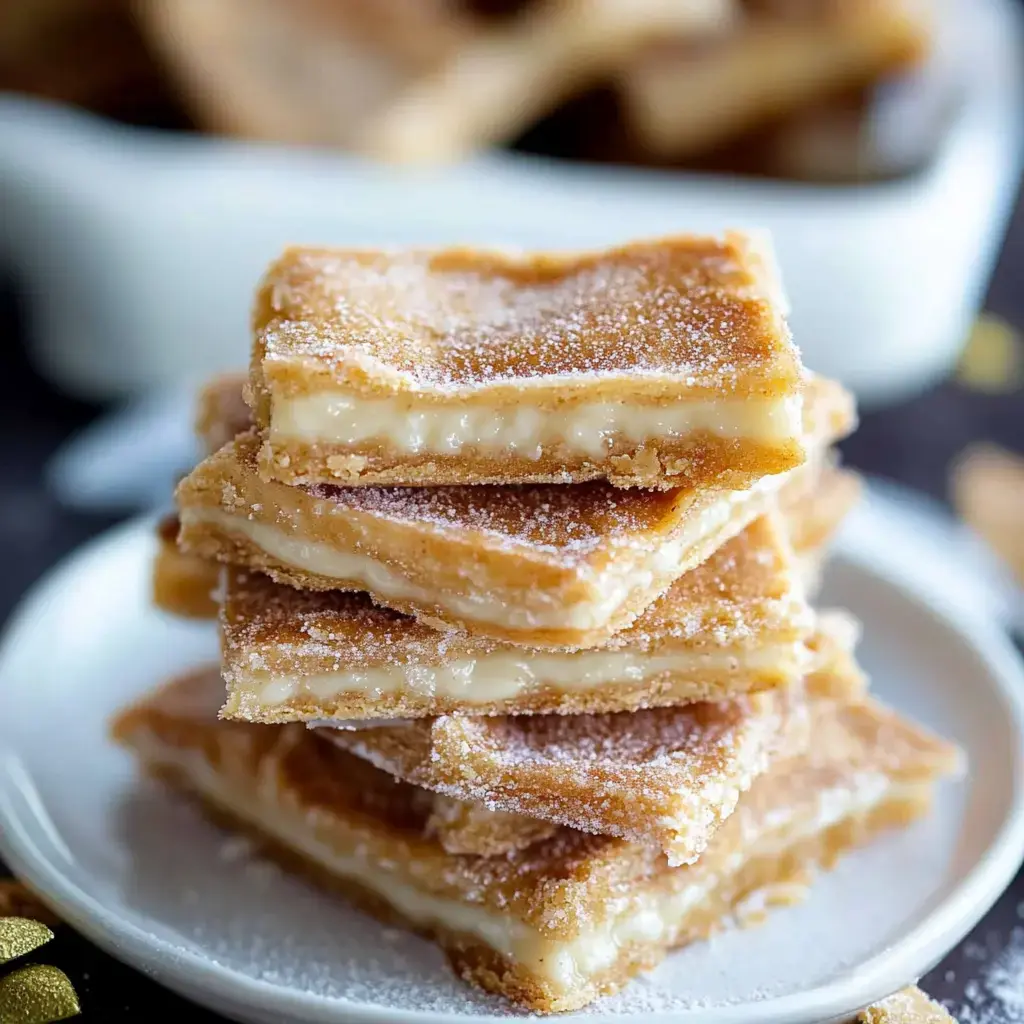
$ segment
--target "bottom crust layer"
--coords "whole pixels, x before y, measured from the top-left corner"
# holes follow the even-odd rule
[[[386,925],[400,927],[432,941],[442,948],[453,970],[464,980],[537,1013],[557,1013],[578,1009],[600,997],[614,994],[638,973],[654,968],[672,948],[678,948],[734,925],[744,927],[761,923],[764,913],[743,913],[742,904],[756,894],[763,894],[762,907],[798,902],[808,894],[815,871],[832,869],[843,854],[874,839],[882,831],[907,825],[929,811],[930,787],[922,785],[920,792],[889,798],[868,811],[855,813],[817,834],[798,841],[778,855],[756,858],[721,884],[692,911],[675,941],[670,944],[632,942],[623,946],[615,963],[568,992],[555,989],[545,980],[473,936],[441,926],[425,926],[406,917],[373,890],[351,879],[341,878],[267,834],[233,810],[196,791],[185,772],[162,766],[149,768],[149,773],[192,797],[212,821],[250,837],[258,847],[287,870],[341,896]]]

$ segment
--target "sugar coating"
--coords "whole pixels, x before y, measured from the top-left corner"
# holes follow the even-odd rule
[[[368,381],[396,390],[456,390],[547,377],[668,375],[690,388],[735,390],[748,378],[794,385],[800,378],[799,360],[782,318],[782,302],[769,260],[746,236],[731,232],[722,239],[688,236],[634,244],[594,254],[509,254],[461,249],[401,251],[290,249],[267,271],[257,302],[254,383],[287,364],[297,376],[328,378],[358,384]]]
[[[772,692],[715,704],[707,703],[605,715],[546,715],[491,717],[444,716],[362,731],[319,729],[315,733],[408,782],[496,810],[550,821],[581,831],[618,836],[664,849],[675,864],[694,860],[742,794],[778,755],[806,738],[797,727],[806,711],[801,696]]]

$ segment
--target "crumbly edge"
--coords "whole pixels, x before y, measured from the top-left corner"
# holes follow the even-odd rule
[[[576,1010],[601,997],[617,992],[636,974],[654,968],[671,949],[706,938],[727,926],[734,907],[752,893],[794,880],[808,881],[808,874],[816,868],[830,870],[845,852],[871,841],[881,831],[905,826],[928,811],[930,800],[925,792],[916,800],[903,797],[884,802],[870,812],[854,815],[815,836],[795,844],[778,857],[758,858],[714,891],[706,901],[694,911],[674,943],[631,943],[623,947],[616,963],[573,990],[557,990],[548,982],[472,935],[441,927],[423,927],[406,918],[379,894],[357,882],[337,876],[282,843],[263,834],[257,826],[193,788],[186,772],[163,767],[146,766],[149,773],[190,796],[215,823],[251,837],[263,852],[289,871],[349,900],[355,907],[389,926],[397,926],[439,944],[455,973],[467,982],[534,1012],[546,1014]]]
[[[355,446],[263,438],[258,468],[263,479],[291,485],[321,483],[349,486],[414,486],[549,483],[564,484],[603,479],[620,488],[670,489],[681,485],[708,484],[738,491],[751,485],[763,476],[784,472],[801,464],[806,454],[799,439],[767,446],[751,440],[722,438],[708,432],[696,432],[678,440],[664,438],[635,445],[619,441],[598,461],[559,445],[545,451],[539,459],[531,459],[508,451],[497,457],[469,451],[448,455],[433,453],[410,455],[377,441]]]
[[[955,1019],[943,1006],[929,998],[921,989],[912,986],[901,990],[861,1011],[857,1018],[857,1024],[956,1024]]]

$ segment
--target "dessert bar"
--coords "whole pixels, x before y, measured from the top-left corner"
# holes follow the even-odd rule
[[[667,487],[711,482],[734,489],[797,466],[804,458],[800,409],[804,372],[784,319],[786,308],[772,254],[759,240],[732,232],[721,238],[682,236],[583,254],[518,254],[471,250],[403,251],[289,249],[267,272],[257,297],[250,397],[262,438],[258,464],[263,478],[292,483],[391,485],[566,483],[605,479],[618,486]]]
[[[324,738],[415,785],[492,809],[660,847],[673,865],[694,860],[722,820],[730,814],[740,796],[780,753],[794,752],[806,744],[806,699],[799,689],[770,691],[729,700],[601,715],[467,716],[446,715],[431,719],[373,722],[355,729],[327,727],[315,729]],[[836,666],[820,664],[811,705],[849,701],[863,693],[864,679],[858,671],[844,676],[845,661]]]

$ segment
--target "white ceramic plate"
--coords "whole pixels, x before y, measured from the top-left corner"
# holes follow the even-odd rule
[[[68,920],[102,947],[181,992],[240,1021],[461,1022],[488,1019],[508,1012],[499,1000],[468,990],[451,976],[432,946],[382,926],[252,858],[243,845],[204,823],[191,807],[136,777],[130,758],[107,742],[106,723],[116,708],[171,674],[215,656],[213,629],[164,618],[147,606],[152,524],[138,521],[91,544],[44,581],[14,619],[0,654],[0,854]],[[822,880],[807,904],[773,913],[766,925],[673,954],[656,972],[578,1016],[593,1020],[696,1021],[706,1024],[821,1024],[882,996],[925,972],[979,919],[1012,877],[1024,848],[1024,677],[1014,651],[992,625],[957,620],[941,597],[925,596],[905,570],[885,570],[885,530],[853,532],[829,574],[826,599],[849,606],[866,624],[863,659],[883,697],[962,744],[972,762],[970,779],[943,785],[933,816],[852,856]]]

